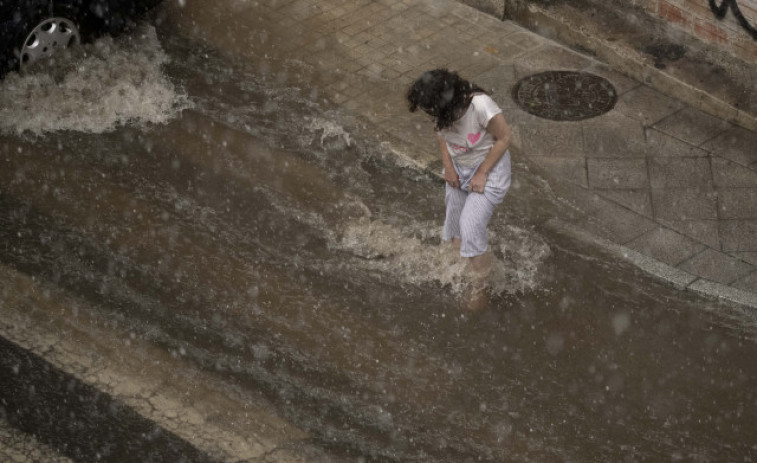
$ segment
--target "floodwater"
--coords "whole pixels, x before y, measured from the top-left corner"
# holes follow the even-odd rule
[[[283,416],[310,432],[322,446],[360,461],[503,461],[526,462],[664,461],[757,461],[757,339],[754,319],[729,306],[672,289],[599,250],[542,226],[546,218],[561,214],[564,205],[516,160],[514,186],[490,224],[495,282],[487,310],[471,315],[459,310],[467,272],[440,242],[444,187],[438,179],[397,164],[376,135],[309,91],[303,63],[285,63],[288,80],[276,80],[276,69],[265,76],[180,37],[145,26],[130,36],[98,43],[85,57],[74,57],[66,69],[86,68],[87,72],[40,72],[24,77],[12,76],[2,84],[0,118],[0,257],[2,264],[49,282],[87,301],[122,327],[202,367],[264,393]]]

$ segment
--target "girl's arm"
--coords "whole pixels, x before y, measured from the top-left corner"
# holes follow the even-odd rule
[[[442,136],[437,131],[437,137],[441,153],[443,168],[444,166],[444,178],[447,183],[454,188],[459,188],[459,178],[452,162],[451,156],[449,153],[446,142]]]
[[[491,170],[501,158],[507,150],[510,144],[511,138],[511,131],[502,113],[498,113],[488,123],[486,130],[494,136],[495,142],[484,160],[480,165],[473,177],[470,184],[470,191],[483,194],[488,175]]]

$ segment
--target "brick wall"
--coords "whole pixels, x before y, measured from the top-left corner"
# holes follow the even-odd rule
[[[750,63],[757,63],[757,0],[684,0],[634,0],[634,2],[656,16],[661,18],[708,43],[715,45]],[[715,10],[725,13],[722,19],[718,17]]]

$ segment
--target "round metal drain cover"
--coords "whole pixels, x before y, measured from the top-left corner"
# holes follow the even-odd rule
[[[588,73],[568,71],[548,71],[529,76],[517,82],[512,91],[513,98],[517,104],[527,112],[542,118],[559,121],[578,121],[598,116],[612,110],[617,100],[617,94],[615,89],[609,81],[601,77]]]

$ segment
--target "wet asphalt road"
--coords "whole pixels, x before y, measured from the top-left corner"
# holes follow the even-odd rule
[[[755,334],[751,320],[730,307],[676,292],[585,244],[539,226],[559,206],[525,173],[491,223],[498,262],[507,281],[491,299],[487,311],[473,316],[460,313],[461,270],[446,267],[451,261],[437,240],[443,209],[439,182],[428,175],[397,166],[372,135],[338,109],[315,97],[307,81],[296,82],[297,63],[288,63],[286,81],[261,76],[243,64],[175,34],[168,24],[158,31],[158,45],[172,60],[160,69],[191,104],[165,123],[139,121],[95,134],[76,130],[45,132],[38,136],[6,134],[0,140],[0,263],[65,292],[128,333],[182,356],[190,364],[264,394],[282,416],[309,432],[319,445],[341,455],[384,461],[744,461],[756,458]],[[55,448],[84,448],[60,434],[46,439]],[[2,407],[10,416],[23,410],[23,400]],[[127,445],[149,451],[153,442],[138,441]]]

